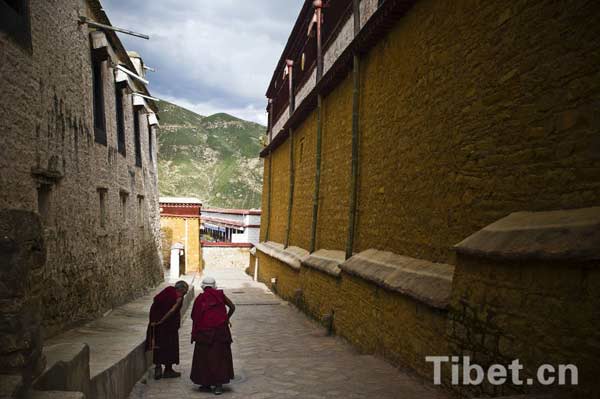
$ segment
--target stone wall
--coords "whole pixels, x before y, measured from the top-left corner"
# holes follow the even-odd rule
[[[162,242],[163,261],[165,266],[170,265],[170,249],[173,244],[180,243],[185,246],[186,254],[186,273],[189,272],[199,271],[203,269],[202,250],[200,244],[200,218],[173,217],[163,216],[160,219]],[[186,228],[187,230],[187,241],[186,238]]]
[[[102,65],[107,146],[94,141],[91,56],[88,26],[77,24],[78,15],[85,15],[96,20],[93,4],[74,0],[60,0],[52,2],[33,1],[30,7],[31,35],[31,49],[24,48],[4,35],[0,36],[0,127],[2,138],[0,153],[0,209],[18,209],[40,213],[48,259],[40,274],[44,334],[52,335],[68,327],[96,317],[113,307],[137,296],[162,280],[159,230],[156,161],[156,152],[150,159],[148,138],[155,140],[155,130],[149,128],[146,116],[140,115],[142,167],[135,166],[132,97],[129,91],[124,98],[126,141],[126,157],[117,151],[115,93],[113,70],[106,61]]]
[[[592,380],[590,359],[598,353],[596,334],[588,328],[598,320],[596,264],[576,262],[570,257],[543,263],[528,257],[499,262],[456,258],[454,245],[502,217],[518,211],[542,211],[600,206],[600,178],[598,76],[600,27],[592,17],[600,13],[597,2],[575,1],[568,5],[544,1],[522,0],[511,2],[492,1],[474,4],[449,1],[420,0],[367,52],[361,55],[360,79],[358,207],[353,253],[360,254],[374,249],[423,260],[457,266],[451,304],[446,308],[433,307],[418,298],[386,288],[384,282],[342,272],[339,278],[317,271],[291,267],[268,251],[257,251],[260,280],[268,284],[276,276],[276,292],[320,320],[334,310],[333,329],[367,352],[379,353],[398,364],[408,365],[428,377],[433,369],[423,358],[433,354],[472,354],[483,363],[515,357],[528,358],[533,368],[542,360],[563,361],[570,355],[579,362],[588,381]],[[346,250],[350,188],[352,76],[348,76],[323,98],[323,140],[316,249]],[[299,162],[300,143],[316,145],[316,109],[294,128],[295,185],[290,244],[308,250],[312,212],[307,212],[312,202],[316,156],[314,148],[302,150],[315,158]],[[265,180],[263,210],[271,193],[271,212],[263,214],[263,233],[268,223],[271,234],[261,239],[284,243],[287,219],[290,171],[288,138],[266,155]],[[477,394],[502,394],[484,386]],[[540,326],[535,334],[527,336],[531,326]],[[589,241],[592,235],[579,235],[580,241]],[[271,172],[272,186],[266,183]]]
[[[466,3],[430,0],[417,2],[388,35],[365,56],[361,65],[359,199],[356,251],[374,247],[437,261],[452,261],[452,246],[479,229],[512,212],[524,210],[544,210],[596,206],[600,197],[599,119],[598,114],[598,72],[600,27],[591,16],[600,12],[598,3],[575,1],[569,6],[548,1],[487,1],[473,8]]]
[[[33,380],[43,369],[45,364],[42,352],[41,325],[41,297],[42,287],[40,278],[46,259],[46,254],[40,217],[33,212],[20,210],[0,210],[0,396],[4,397],[19,394],[24,395]]]
[[[202,253],[204,267],[219,268],[236,268],[242,270],[248,266],[250,248],[244,247],[220,247],[202,246]]]

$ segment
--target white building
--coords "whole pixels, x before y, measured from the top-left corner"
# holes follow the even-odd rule
[[[202,224],[201,228],[203,241],[219,242],[237,244],[255,244],[259,242],[259,238],[261,211],[253,209],[248,210],[242,209],[237,209],[203,208],[201,211],[201,218]]]

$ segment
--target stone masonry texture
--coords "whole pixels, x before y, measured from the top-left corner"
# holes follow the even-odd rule
[[[41,281],[40,276],[46,259],[46,255],[40,218],[33,212],[21,210],[0,210],[0,385],[6,382],[6,375],[18,376],[21,380],[22,389],[27,389],[31,382],[44,368],[44,359],[42,352],[40,305]]]
[[[203,261],[202,263],[204,268],[209,267],[217,268],[220,267],[229,267],[247,264],[249,257],[249,248],[223,247],[202,247],[202,253]]]
[[[600,194],[600,160],[598,156],[600,119],[598,114],[599,40],[600,27],[592,16],[599,14],[599,3],[582,1],[563,3],[524,0],[508,2],[496,1],[479,2],[419,1],[382,41],[365,56],[361,66],[360,157],[360,185],[356,251],[377,248],[436,261],[449,262],[453,245],[488,224],[514,211],[573,208],[597,205]]]
[[[483,363],[523,357],[532,369],[541,362],[580,362],[586,381],[593,381],[593,358],[598,356],[598,336],[591,328],[598,320],[598,281],[593,264],[543,263],[525,260],[504,263],[457,258],[452,246],[489,224],[513,212],[569,209],[598,206],[600,195],[600,70],[600,26],[596,21],[600,11],[600,3],[587,1],[477,1],[423,0],[415,4],[369,51],[361,55],[360,80],[358,205],[354,253],[373,248],[415,258],[457,265],[450,309],[438,310],[343,273],[337,278],[303,267],[298,271],[258,251],[260,281],[270,284],[271,277],[277,277],[276,292],[322,322],[333,312],[333,330],[367,353],[379,353],[396,364],[407,365],[424,375],[431,375],[432,367],[424,362],[424,356],[435,354],[470,354]],[[348,76],[324,97],[322,165],[316,249],[344,250],[347,241],[350,187],[352,76]],[[290,244],[309,250],[311,212],[306,212],[307,191],[314,192],[314,147],[307,150],[306,145],[316,143],[316,109],[295,129],[295,183]],[[263,229],[270,222],[270,240],[284,243],[289,189],[289,138],[271,152],[272,168],[264,171],[272,175],[271,213],[263,218]],[[535,391],[538,387],[516,390],[485,386],[468,394],[505,394]],[[303,142],[311,164],[298,163],[299,142]],[[266,185],[262,200],[265,208],[269,191]]]
[[[125,95],[124,104],[127,157],[117,152],[114,72],[105,60],[102,67],[107,138],[107,146],[94,141],[91,56],[88,26],[76,23],[79,15],[97,18],[88,3],[76,0],[30,1],[31,50],[25,49],[4,35],[0,35],[0,128],[2,139],[0,150],[0,208],[41,212],[47,259],[40,276],[44,335],[53,335],[69,326],[91,319],[155,286],[162,279],[160,248],[156,166],[148,155],[149,137],[155,140],[155,128],[149,128],[145,114],[140,115],[142,167],[135,167],[132,98],[130,91]],[[104,213],[99,203],[104,195]]]
[[[294,204],[292,211],[290,235],[290,240],[289,244],[304,248],[309,248],[310,244],[310,229],[312,217],[313,201],[313,194],[315,167],[315,144],[316,114],[313,114],[311,117],[307,118],[299,128],[295,130],[293,134],[294,144],[294,165],[295,171]],[[287,210],[287,203],[283,208]]]
[[[473,362],[487,366],[493,363],[508,363],[517,357],[526,367],[527,377],[534,377],[539,364],[576,364],[579,371],[579,396],[584,397],[598,397],[600,393],[597,384],[597,361],[599,354],[600,334],[597,327],[600,316],[600,275],[598,262],[513,262],[479,259],[460,256],[458,269],[454,279],[454,287],[448,329],[448,334],[453,354],[470,356]],[[523,393],[524,387],[515,387],[483,385],[471,388],[471,393],[482,395],[503,395]]]

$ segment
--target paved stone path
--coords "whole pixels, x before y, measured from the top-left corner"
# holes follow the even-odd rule
[[[217,270],[208,270],[204,273],[215,277],[220,288],[224,288],[227,294],[237,306],[232,322],[234,367],[236,375],[235,381],[225,387],[224,398],[243,398],[256,399],[279,398],[420,398],[446,398],[450,396],[417,376],[396,369],[382,360],[368,355],[362,355],[337,337],[327,337],[323,328],[306,317],[291,305],[275,296],[262,284],[254,282],[239,269],[228,268]],[[190,368],[193,349],[189,342],[191,326],[189,311],[184,317],[185,322],[180,331],[181,363],[177,369],[183,373],[182,378],[155,381],[150,378],[150,374],[136,385],[129,399],[190,398],[215,397],[212,393],[199,391],[189,379]]]

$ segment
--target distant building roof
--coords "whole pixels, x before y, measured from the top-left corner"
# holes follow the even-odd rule
[[[172,204],[195,204],[202,205],[202,201],[196,198],[192,197],[159,197],[159,203]]]
[[[204,213],[220,213],[227,214],[250,215],[260,215],[262,210],[258,209],[235,209],[213,208],[205,208],[201,211]]]

